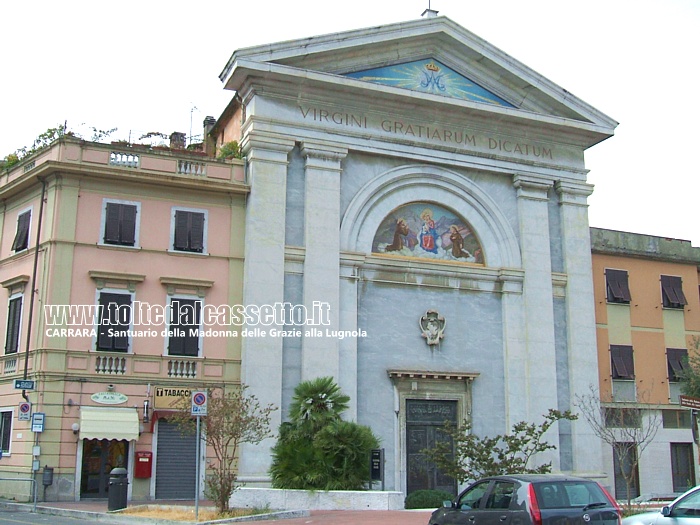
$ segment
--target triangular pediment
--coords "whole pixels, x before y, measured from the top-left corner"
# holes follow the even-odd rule
[[[492,104],[505,107],[516,107],[507,101],[481,86],[477,83],[434,59],[425,59],[400,64],[370,69],[345,74],[349,77],[379,84],[477,102]]]
[[[499,112],[499,120],[535,121],[544,126],[565,126],[568,132],[582,133],[581,144],[591,145],[612,135],[617,122],[446,17],[434,17],[389,25],[241,49],[234,52],[220,76],[226,88],[238,91],[251,78],[275,78],[328,92],[335,90],[347,94],[354,90],[361,97],[391,97],[399,101],[402,96],[411,97],[411,104],[417,104],[416,97],[425,97],[426,103],[455,104],[471,112]]]

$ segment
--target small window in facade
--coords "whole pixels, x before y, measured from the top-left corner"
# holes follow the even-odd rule
[[[132,296],[128,293],[117,293],[101,292],[98,300],[100,320],[97,332],[97,351],[127,352],[129,347],[129,337],[127,331],[130,329]]]
[[[629,288],[628,276],[628,272],[624,270],[607,269],[605,270],[606,282],[606,287],[607,301],[613,303],[629,303],[631,300],[631,296]]]
[[[8,454],[10,451],[10,447],[12,431],[12,426],[13,412],[10,410],[0,410],[0,448],[4,454]]]
[[[684,369],[687,365],[688,356],[687,349],[677,349],[669,348],[667,351],[668,377],[670,382],[679,382]]]
[[[8,306],[7,328],[6,333],[5,354],[14,354],[18,352],[21,327],[21,320],[23,300],[23,295],[18,295],[10,298]]]
[[[27,210],[19,215],[17,221],[17,231],[12,246],[12,250],[16,252],[27,249],[29,244],[29,234],[31,218],[31,210]]]
[[[198,253],[203,253],[205,250],[205,213],[199,211],[179,210],[175,210],[174,219],[173,250]]]
[[[691,429],[691,414],[689,410],[662,410],[662,416],[663,428],[678,429]]]
[[[171,318],[169,330],[168,355],[173,356],[179,356],[198,357],[200,339],[199,335],[201,319],[201,311],[202,301],[197,299],[173,298],[170,304],[170,310]]]
[[[641,410],[633,407],[616,408],[604,407],[605,426],[608,428],[641,428],[642,418]]]
[[[627,380],[634,379],[634,370],[633,349],[631,346],[617,345],[611,345],[610,348],[611,355],[612,375],[612,379],[623,379]]]
[[[104,244],[127,246],[136,246],[137,218],[138,209],[136,204],[130,204],[118,202],[105,202],[103,238]]]
[[[663,307],[668,308],[677,308],[681,309],[688,303],[682,289],[682,281],[680,277],[674,276],[669,276],[661,275],[662,301]]]

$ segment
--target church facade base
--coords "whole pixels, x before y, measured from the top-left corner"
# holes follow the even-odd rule
[[[234,491],[229,501],[230,507],[235,508],[262,508],[267,507],[278,510],[295,510],[299,509],[316,510],[400,510],[404,508],[404,496],[402,492],[394,491],[317,491],[295,490],[263,488],[249,488],[243,487]]]

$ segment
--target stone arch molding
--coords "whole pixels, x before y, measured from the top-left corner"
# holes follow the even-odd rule
[[[374,236],[378,227],[388,214],[401,205],[416,201],[437,203],[450,208],[468,220],[478,237],[485,254],[485,264],[490,267],[521,268],[521,261],[519,247],[516,235],[495,201],[472,181],[457,173],[437,166],[407,165],[386,171],[363,186],[351,201],[343,217],[340,232],[340,250],[370,253]]]

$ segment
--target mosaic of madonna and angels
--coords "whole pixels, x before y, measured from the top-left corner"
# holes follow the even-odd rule
[[[471,227],[465,220],[446,208],[433,203],[410,203],[397,208],[382,221],[375,235],[372,246],[372,253],[415,257],[448,261],[455,261],[484,264],[483,253],[479,242]]]

